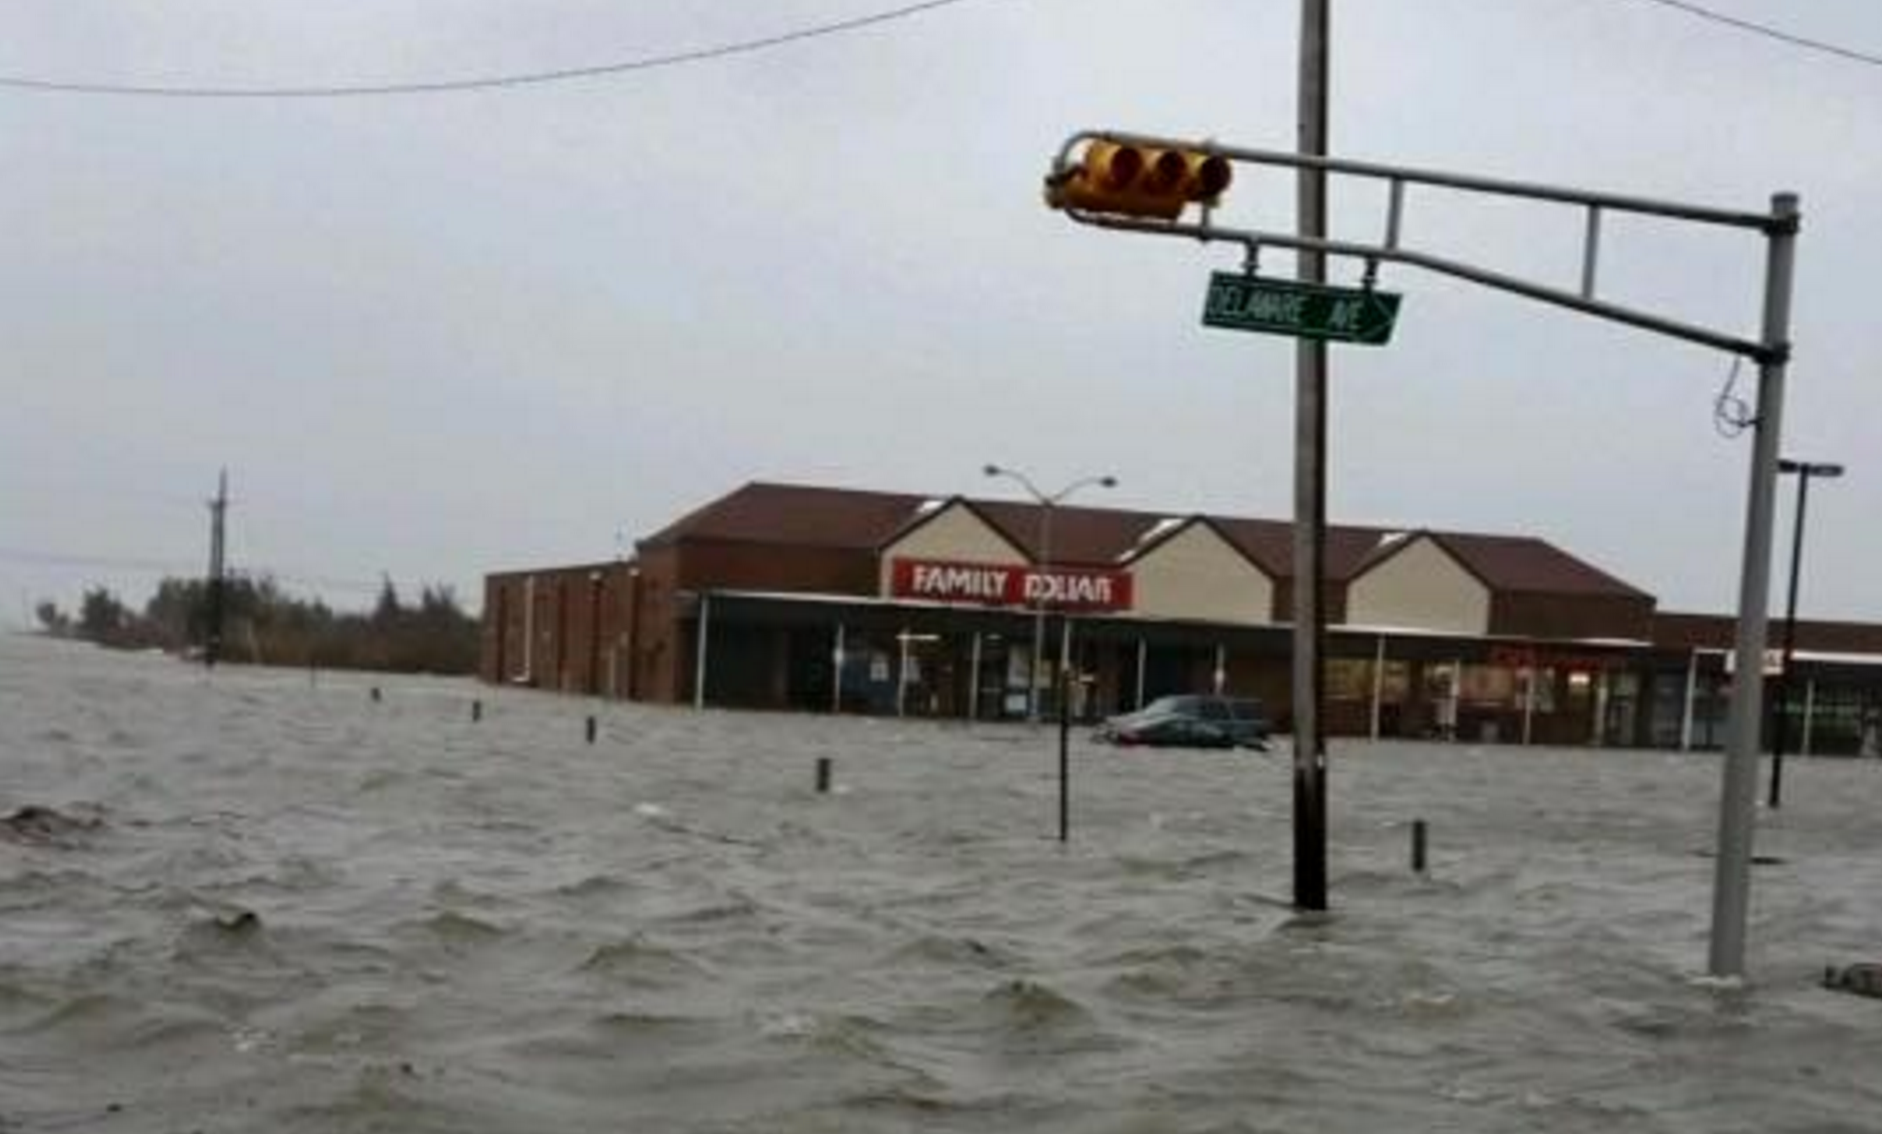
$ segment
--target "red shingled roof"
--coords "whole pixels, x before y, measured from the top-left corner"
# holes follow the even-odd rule
[[[1510,592],[1648,597],[1643,591],[1535,537],[1490,535],[1474,533],[1432,532],[1431,536],[1491,589]]]
[[[1734,647],[1736,624],[1735,616],[1671,612],[1657,612],[1654,617],[1652,640],[1657,647],[1684,651],[1699,648],[1729,650]],[[1796,649],[1809,652],[1860,654],[1882,654],[1882,625],[1839,621],[1800,619],[1796,625]],[[1782,619],[1771,619],[1768,642],[1770,648],[1778,648],[1782,640]]]
[[[1370,549],[1360,551],[1356,559],[1349,558],[1362,541],[1350,538],[1366,529],[1345,529],[1349,539],[1342,553],[1335,553],[1332,535],[1329,539],[1329,576],[1340,579],[1354,579],[1421,538],[1429,538],[1489,589],[1506,593],[1536,593],[1645,598],[1651,596],[1540,539],[1532,537],[1424,530],[1373,533]]]
[[[927,496],[753,482],[688,514],[641,542],[641,546],[662,546],[682,538],[872,550],[880,546],[916,516]]]
[[[754,482],[696,510],[642,541],[642,546],[660,546],[682,538],[875,550],[948,503],[965,503],[1029,556],[1038,558],[1040,508],[1031,502],[943,497]],[[1488,587],[1501,592],[1648,597],[1642,591],[1538,538],[1341,525],[1328,529],[1325,571],[1331,580],[1347,582],[1422,535],[1434,540]],[[1112,565],[1129,558],[1154,531],[1160,539],[1174,531],[1168,514],[1060,505],[1053,512],[1052,559],[1065,564]],[[1285,521],[1237,517],[1184,517],[1208,522],[1254,563],[1275,579],[1291,578],[1293,525]]]
[[[1161,516],[1133,511],[1060,505],[1052,510],[1051,557],[1061,563],[1115,564],[1136,547],[1140,537],[1161,520]],[[1035,560],[1040,556],[1041,509],[1033,503],[1007,500],[973,500],[972,507]]]
[[[1291,578],[1293,574],[1293,525],[1291,521],[1211,516],[1212,523],[1231,541],[1274,578]],[[1325,555],[1325,573],[1330,580],[1349,580],[1372,558],[1390,532],[1386,529],[1356,526],[1335,525],[1328,528]]]

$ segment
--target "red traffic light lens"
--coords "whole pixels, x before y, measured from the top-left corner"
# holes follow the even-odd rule
[[[1094,143],[1087,155],[1087,167],[1100,185],[1109,190],[1122,190],[1130,188],[1142,174],[1145,163],[1144,153],[1135,147]]]
[[[1194,171],[1195,180],[1193,194],[1196,198],[1206,200],[1215,198],[1228,188],[1232,180],[1232,165],[1228,160],[1218,155],[1208,155],[1197,162]]]
[[[1171,150],[1157,151],[1146,176],[1144,188],[1151,193],[1162,194],[1179,191],[1188,175],[1188,161],[1182,152]]]

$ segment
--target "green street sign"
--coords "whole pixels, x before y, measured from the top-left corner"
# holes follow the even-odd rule
[[[1367,345],[1383,345],[1389,342],[1402,296],[1394,293],[1315,285],[1218,271],[1211,276],[1203,316],[1206,326]]]

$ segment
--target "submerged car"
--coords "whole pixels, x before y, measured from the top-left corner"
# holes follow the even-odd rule
[[[1191,717],[1175,714],[1149,715],[1132,714],[1100,729],[1100,738],[1120,746],[1176,747],[1230,749],[1238,743],[1229,732],[1216,724]]]
[[[1109,718],[1098,728],[1097,739],[1122,744],[1147,744],[1217,747],[1241,746],[1265,751],[1269,728],[1264,708],[1257,699],[1209,695],[1173,695],[1155,699],[1137,711]]]

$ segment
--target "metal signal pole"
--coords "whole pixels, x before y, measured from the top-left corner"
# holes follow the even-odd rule
[[[1294,808],[1294,905],[1309,910],[1327,909],[1326,757],[1322,708],[1324,631],[1322,603],[1325,537],[1327,347],[1324,341],[1301,338],[1296,345],[1296,439],[1293,624]],[[1303,0],[1299,87],[1298,151],[1310,157],[1325,156],[1328,148],[1330,0]],[[1297,173],[1298,227],[1302,240],[1323,240],[1326,234],[1326,169],[1302,165]],[[1318,249],[1302,248],[1297,259],[1297,278],[1308,284],[1323,284],[1326,278],[1326,255]]]
[[[1768,233],[1762,336],[1767,353],[1760,358],[1738,619],[1735,640],[1736,675],[1729,710],[1722,788],[1708,971],[1713,976],[1743,976],[1744,970],[1763,695],[1762,668],[1766,644],[1773,518],[1790,328],[1792,291],[1799,202],[1795,194],[1779,193],[1772,198],[1773,224]]]
[[[206,668],[214,668],[221,652],[224,597],[225,565],[225,522],[227,503],[227,472],[220,470],[217,496],[209,502],[212,521],[209,565],[206,586],[205,634],[203,656]]]

